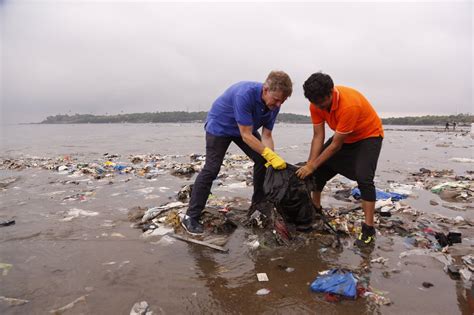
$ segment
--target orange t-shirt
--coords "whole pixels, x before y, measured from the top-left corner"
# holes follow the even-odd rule
[[[353,143],[368,138],[373,137],[384,136],[384,132],[381,120],[367,99],[359,92],[351,88],[340,86],[335,86],[333,93],[333,98],[330,112],[318,108],[310,102],[311,118],[314,125],[317,125],[327,121],[330,128],[335,131],[342,134],[349,134],[343,143]]]

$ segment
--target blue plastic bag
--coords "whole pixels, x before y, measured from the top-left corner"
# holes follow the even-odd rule
[[[385,200],[391,198],[392,201],[399,201],[399,200],[407,198],[407,195],[403,194],[394,193],[390,192],[386,192],[376,189],[376,200]],[[351,193],[352,195],[355,199],[359,199],[361,198],[361,194],[359,188],[354,188]]]
[[[126,168],[126,166],[122,165],[116,165],[112,168],[116,171],[120,171],[120,172]]]
[[[316,278],[310,286],[311,290],[315,292],[322,292],[342,295],[348,297],[352,298],[356,298],[357,294],[356,285],[357,287],[357,281],[354,277],[352,273],[338,269],[331,269],[327,274],[321,275]]]

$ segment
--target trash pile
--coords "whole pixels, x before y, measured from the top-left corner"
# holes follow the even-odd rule
[[[175,176],[190,177],[201,170],[205,161],[205,157],[200,155],[192,154],[188,157],[191,162],[186,162],[186,156],[180,155],[161,155],[157,154],[139,155],[133,155],[128,157],[128,161],[122,161],[120,155],[105,153],[102,157],[94,161],[80,161],[68,155],[55,158],[33,157],[28,157],[16,159],[6,159],[0,160],[0,169],[18,170],[22,170],[30,168],[36,168],[48,170],[54,170],[61,174],[66,175],[78,176],[87,175],[95,179],[99,179],[124,174],[131,174],[148,179],[153,179],[160,175],[168,173]],[[246,156],[226,154],[222,170],[218,179],[230,178],[246,182],[252,178],[242,173],[236,174],[235,169],[250,170],[250,176],[253,164]],[[3,185],[7,185],[10,183],[0,183],[0,189]]]
[[[448,201],[465,202],[469,203],[474,201],[474,183],[472,180],[469,181],[443,182],[430,188],[432,192],[437,194],[444,200]]]
[[[128,216],[133,228],[141,229],[143,238],[151,240],[173,238],[205,246],[226,253],[225,246],[233,232],[240,226],[249,230],[245,244],[252,250],[282,246],[302,246],[315,239],[322,240],[326,247],[335,247],[339,245],[338,238],[342,236],[351,240],[343,245],[352,248],[352,242],[359,233],[364,216],[359,200],[361,192],[351,183],[345,182],[336,177],[326,185],[330,195],[345,204],[324,208],[321,216],[314,221],[309,231],[298,231],[295,222],[288,222],[288,217],[271,203],[263,202],[248,209],[248,199],[210,196],[201,218],[205,231],[204,236],[197,238],[188,237],[181,226],[180,221],[187,209],[193,185],[183,185],[175,200],[153,207],[134,207],[129,210]],[[473,222],[463,216],[449,217],[440,214],[423,212],[409,205],[405,199],[415,194],[417,190],[424,189],[439,196],[444,201],[465,205],[464,210],[470,208],[474,198],[474,184],[471,172],[459,177],[451,170],[430,170],[422,167],[418,172],[410,174],[404,184],[388,182],[386,188],[377,190],[375,225],[378,234],[389,237],[396,236],[402,239],[405,250],[398,255],[400,260],[413,256],[426,256],[441,262],[444,271],[454,279],[470,282],[474,271],[474,254],[460,254],[452,250],[467,242],[472,249],[472,239],[466,239],[467,232],[472,230]],[[52,159],[35,157],[0,160],[0,169],[21,170],[32,168],[51,170],[70,177],[87,176],[92,179],[110,178],[126,174],[149,180],[165,174],[188,178],[202,169],[206,156],[194,154],[187,156],[147,154],[129,156],[125,162],[118,155],[106,153],[95,161],[83,161],[67,156]],[[358,272],[335,268],[322,273],[311,285],[312,290],[325,293],[324,300],[332,302],[339,301],[342,296],[352,298],[363,297],[378,305],[390,305],[391,301],[384,292],[371,287]],[[251,186],[253,162],[245,156],[227,154],[217,181],[218,188],[231,189]],[[65,213],[61,221],[71,221],[80,216],[94,216],[98,213],[74,208]],[[78,200],[84,201],[95,196],[94,190],[89,190],[64,197],[64,201]],[[0,190],[6,189],[19,178],[13,177],[0,180]],[[385,257],[373,258],[372,263],[386,264]],[[1,221],[0,226],[13,225],[15,221]],[[271,292],[263,291],[256,294],[265,295]],[[332,230],[338,232],[334,237]],[[320,248],[322,253],[327,248]],[[426,282],[425,287],[432,285]]]
[[[201,220],[205,228],[205,232],[202,237],[196,238],[188,238],[180,223],[188,207],[188,203],[182,201],[187,201],[190,193],[190,187],[185,185],[177,195],[178,201],[170,202],[160,206],[149,208],[143,207],[135,207],[129,210],[128,218],[133,223],[131,227],[141,229],[143,238],[170,236],[186,241],[217,249],[225,252],[224,246],[228,240],[230,235],[237,227],[239,223],[243,221],[246,216],[246,210],[238,208],[239,204],[246,201],[236,198],[230,199],[222,198],[218,198],[212,195],[209,199],[206,208],[202,213]]]
[[[204,227],[205,232],[201,237],[188,238],[180,223],[187,209],[191,186],[184,186],[177,194],[178,201],[169,202],[160,206],[150,208],[137,206],[130,209],[127,216],[132,223],[133,228],[141,229],[143,238],[170,236],[186,241],[223,251],[227,251],[223,247],[238,226],[250,229],[254,232],[249,235],[249,248],[256,249],[260,247],[271,248],[283,245],[298,244],[297,240],[303,240],[289,231],[282,217],[271,204],[266,202],[254,206],[250,214],[246,206],[248,202],[246,199],[236,198],[217,197],[211,194],[208,200],[206,207],[202,212],[200,220]]]
[[[419,172],[411,174],[411,180],[422,183],[424,188],[440,196],[440,198],[446,201],[457,202],[472,203],[474,200],[474,185],[472,172],[469,172],[465,175],[455,175],[453,170],[448,170],[432,171],[422,167]]]

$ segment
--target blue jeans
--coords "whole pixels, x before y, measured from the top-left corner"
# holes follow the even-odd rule
[[[220,170],[224,157],[231,142],[234,142],[250,159],[254,161],[253,178],[254,192],[252,198],[252,203],[256,203],[262,201],[265,196],[263,189],[263,184],[265,177],[266,169],[265,165],[266,161],[263,157],[248,146],[241,137],[229,137],[215,136],[206,132],[206,158],[204,167],[198,175],[194,183],[187,213],[187,215],[195,219],[199,219],[202,211],[205,207],[213,182],[216,178]],[[260,134],[256,131],[253,135],[261,140]]]

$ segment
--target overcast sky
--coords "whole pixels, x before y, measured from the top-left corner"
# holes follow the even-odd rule
[[[308,102],[303,96],[302,84],[311,73],[321,70],[331,75],[336,84],[353,87],[364,93],[382,117],[407,115],[473,113],[473,1],[423,2],[268,3],[179,3],[108,1],[46,1],[0,0],[1,68],[1,123],[37,122],[49,115],[83,113],[106,114],[184,110],[208,110],[213,101],[232,83],[244,80],[263,81],[271,69],[285,70],[294,81],[294,93],[282,107],[282,111],[309,115]]]

